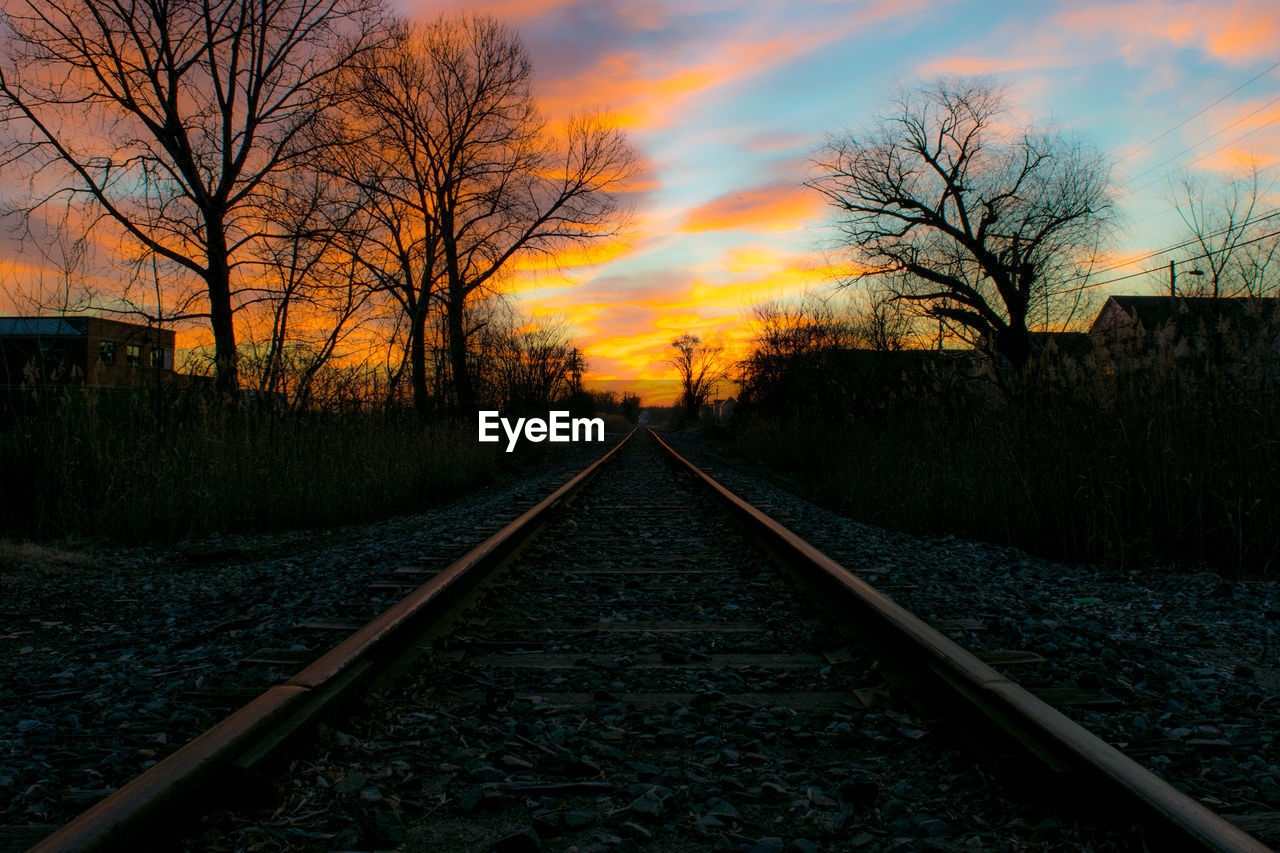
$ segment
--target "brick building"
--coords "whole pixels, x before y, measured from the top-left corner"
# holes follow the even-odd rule
[[[0,317],[0,386],[11,390],[45,384],[81,384],[94,387],[127,387],[154,378],[158,370],[172,375],[176,338],[174,331],[92,316],[9,317]]]

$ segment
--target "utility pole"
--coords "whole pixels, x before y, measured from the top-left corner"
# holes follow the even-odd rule
[[[1175,276],[1175,261],[1171,260],[1168,265],[1169,271],[1169,293],[1170,297],[1176,297]],[[1203,276],[1204,272],[1199,269],[1186,270],[1186,274],[1197,276]],[[1215,282],[1215,297],[1217,294],[1216,280]]]

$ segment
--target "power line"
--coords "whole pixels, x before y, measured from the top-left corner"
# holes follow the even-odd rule
[[[1079,290],[1087,290],[1108,285],[1136,277],[1143,276],[1150,276],[1154,271],[1144,270],[1137,272],[1099,282],[1088,283],[1081,286]]]
[[[1151,251],[1145,255],[1124,261],[1102,269],[1093,271],[1097,273],[1105,273],[1148,260],[1154,257],[1184,248],[1196,242],[1202,238],[1197,236],[1171,246]],[[1275,208],[1265,214],[1248,219],[1235,225],[1231,225],[1205,235],[1202,239],[1210,239],[1227,233],[1238,228],[1242,229],[1250,225],[1266,221],[1280,215],[1280,208]]]
[[[1148,147],[1226,100],[1268,73],[1280,66],[1279,60],[1247,81],[1190,116],[1134,149],[1122,157],[1118,162],[1122,162]]]
[[[1098,282],[1089,283],[1081,286],[1081,290],[1093,289],[1137,277],[1152,275],[1153,271],[1145,270]],[[1269,233],[1236,244],[1235,249],[1244,246],[1274,237],[1280,236],[1280,230]],[[1183,262],[1204,259],[1209,257],[1209,253],[1205,252],[1186,259]]]
[[[1160,182],[1179,169],[1186,168],[1225,148],[1235,144],[1261,130],[1280,121],[1280,114],[1278,116],[1230,141],[1202,154],[1194,159],[1137,188],[1127,191],[1128,196],[1137,193]],[[1280,163],[1268,165],[1265,169],[1273,168]]]
[[[1235,127],[1266,109],[1280,102],[1280,97],[1278,97],[1233,122],[1207,137],[1183,149],[1176,154],[1133,176],[1125,183],[1130,186],[1140,178],[1176,160],[1185,154],[1194,150],[1201,145]],[[1242,139],[1280,120],[1279,116],[1251,130],[1242,136],[1198,157],[1193,163]],[[1151,185],[1147,184],[1136,189],[1128,190],[1129,195]]]
[[[1178,206],[1167,206],[1153,214],[1128,224],[1133,225],[1140,225],[1169,215],[1178,211]],[[1163,252],[1183,247],[1185,243],[1167,249],[1154,252],[1150,255],[1122,262],[1098,271],[1105,272],[1131,265]],[[1280,166],[1280,159],[1276,162],[1256,169],[1256,175],[1260,175],[1275,168]],[[1243,224],[1265,220],[1280,211],[1278,207],[1265,215],[1247,221]],[[1210,237],[1219,236],[1230,228],[1205,236]]]

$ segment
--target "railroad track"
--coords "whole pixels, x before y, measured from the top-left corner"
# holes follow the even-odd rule
[[[715,484],[648,434],[640,434],[455,563],[436,573],[424,565],[411,577],[428,582],[289,680],[271,689],[33,849],[135,849],[166,818],[233,780],[254,779],[282,743],[343,699],[381,687],[352,721],[322,731],[318,744],[292,752],[264,807],[217,810],[180,844],[190,849],[558,849],[881,849],[897,845],[1113,848],[1149,843],[1156,849],[1262,850],[1266,848],[1125,758]],[[1011,756],[1042,790],[1027,798],[998,781],[947,733],[958,724],[989,753]],[[1069,795],[1091,810],[1109,806],[1111,822],[1076,822],[1056,816],[1048,802]],[[997,663],[1008,668],[1027,658],[1017,650],[1001,650]]]

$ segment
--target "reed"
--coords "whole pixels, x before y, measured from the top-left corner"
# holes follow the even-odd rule
[[[840,418],[806,416],[803,411],[759,411],[739,419],[729,441],[737,452],[792,475],[802,489],[860,520],[919,534],[950,534],[1015,546],[1052,558],[1127,567],[1210,568],[1232,576],[1274,577],[1280,563],[1280,396],[1274,362],[1193,373],[1169,361],[1127,362],[1120,373],[1103,369],[1111,354],[1096,352],[1088,365],[1060,365],[1027,378],[1007,396],[980,382],[966,391],[902,395],[883,410]]]
[[[494,478],[501,465],[513,464],[476,440],[473,425],[449,420],[423,424],[408,411],[375,409],[340,412],[281,412],[223,405],[201,398],[160,401],[134,394],[92,396],[76,394],[38,412],[27,412],[0,424],[0,531],[12,536],[43,539],[68,536],[104,537],[123,542],[153,542],[212,532],[312,526],[360,521],[418,509]]]

